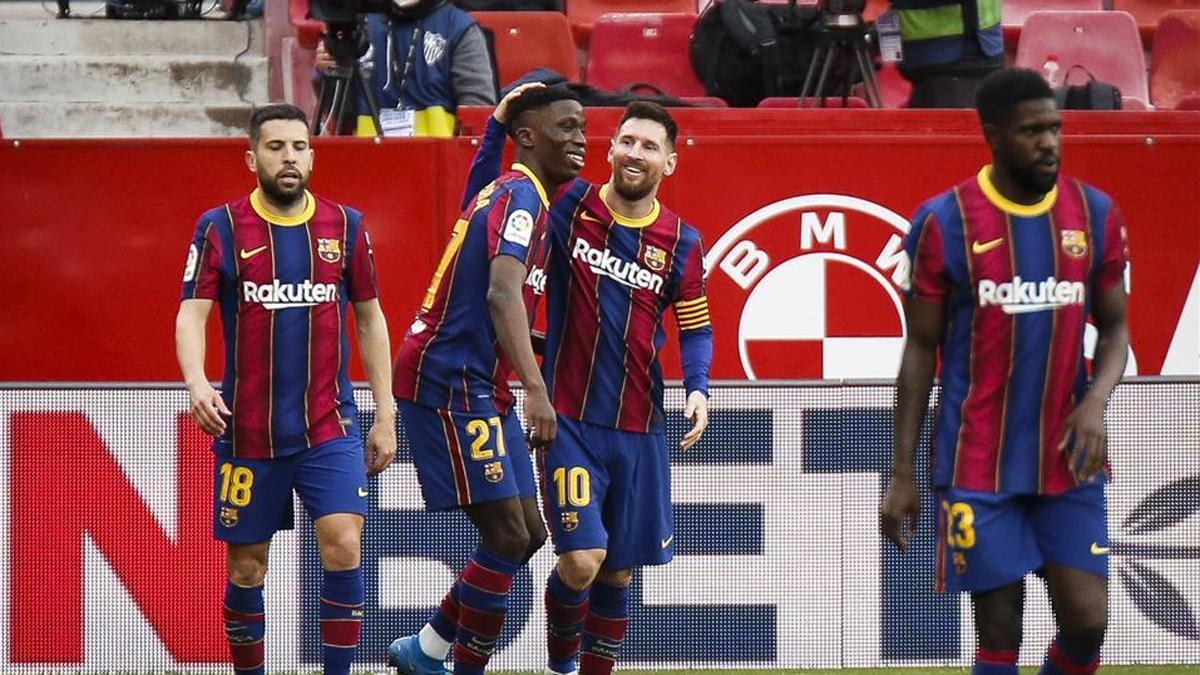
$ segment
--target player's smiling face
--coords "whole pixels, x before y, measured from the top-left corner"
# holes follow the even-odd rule
[[[1009,174],[1013,181],[1027,191],[1040,194],[1048,193],[1056,184],[1060,165],[1060,136],[1062,121],[1053,99],[1037,99],[1020,102],[1014,109],[1006,123],[1000,128],[994,128],[989,135],[995,165]]]
[[[534,151],[548,181],[560,185],[574,179],[583,168],[586,151],[586,140],[584,132],[586,122],[583,109],[579,102],[567,99],[552,102],[545,110],[540,112]]]
[[[308,184],[313,162],[313,151],[309,142],[309,131],[304,122],[297,120],[269,120],[261,125],[258,143],[247,155],[247,165],[257,176],[260,187],[270,201],[281,206],[291,205],[301,199]]]
[[[663,177],[673,173],[676,163],[676,156],[665,127],[661,123],[647,119],[634,117],[625,121],[618,130],[615,138],[611,142],[608,159],[612,167],[612,181],[614,189],[623,198],[630,201],[637,201],[655,192]]]

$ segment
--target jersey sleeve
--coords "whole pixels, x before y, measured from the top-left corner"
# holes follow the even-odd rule
[[[489,115],[486,123],[484,136],[471,164],[461,208],[465,211],[475,200],[477,194],[501,174],[503,152],[506,136],[506,127]]]
[[[221,273],[221,245],[215,226],[209,218],[203,216],[198,223],[188,251],[183,278],[181,300],[194,299],[217,299],[220,287]]]
[[[713,351],[712,331],[705,285],[703,260],[704,254],[702,242],[698,239],[689,250],[683,263],[677,295],[673,307],[679,333],[681,365],[684,377],[684,384],[686,392],[699,391],[708,394],[708,383]]]
[[[1096,290],[1103,291],[1123,281],[1124,272],[1128,259],[1128,248],[1125,221],[1117,206],[1114,203],[1110,209],[1104,225],[1103,236],[1103,250],[1100,254],[1095,280]]]
[[[541,199],[534,187],[526,181],[513,181],[508,188],[498,194],[491,205],[487,215],[488,247],[488,257],[489,261],[500,255],[507,255],[515,258],[529,268],[533,251],[542,239],[538,231],[544,227],[545,215]]]
[[[943,302],[949,293],[949,278],[946,265],[942,228],[933,213],[923,207],[914,216],[911,228],[905,240],[905,251],[909,260],[909,282],[905,290],[910,298],[916,298],[925,302],[938,303]]]
[[[369,235],[363,219],[360,215],[356,220],[358,227],[352,227],[349,234],[355,238],[349,244],[345,280],[348,299],[352,302],[361,302],[377,298],[379,295],[377,277],[372,248]]]

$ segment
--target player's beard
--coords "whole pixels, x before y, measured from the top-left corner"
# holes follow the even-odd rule
[[[272,203],[282,207],[288,207],[293,205],[304,198],[305,193],[308,183],[308,177],[301,175],[295,186],[291,188],[283,188],[279,183],[279,177],[265,174],[260,170],[258,174],[258,179],[261,189]]]
[[[1057,183],[1058,169],[1051,173],[1040,173],[1035,170],[1036,164],[1031,164],[1019,170],[1012,172],[1012,178],[1019,186],[1028,191],[1039,194],[1049,193]]]
[[[642,178],[636,182],[629,181],[621,170],[621,165],[617,165],[613,173],[613,186],[618,195],[623,199],[633,202],[643,199],[652,192],[659,180],[659,175],[653,174],[648,167],[642,167],[644,171]]]

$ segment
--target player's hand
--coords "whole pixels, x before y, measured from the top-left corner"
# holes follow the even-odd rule
[[[518,86],[500,100],[493,112],[493,117],[502,124],[507,125],[509,121],[508,118],[508,106],[513,100],[529,90],[546,87],[543,83],[537,82],[532,82]]]
[[[396,430],[394,417],[383,416],[377,415],[375,420],[369,432],[364,450],[364,457],[368,475],[373,476],[379,474],[391,464],[395,456],[397,448]]]
[[[889,486],[882,499],[880,509],[880,529],[882,534],[895,543],[901,552],[906,551],[910,539],[915,533],[920,508],[919,495],[911,475],[901,473],[893,475]]]
[[[692,428],[684,434],[680,442],[680,449],[686,450],[693,446],[702,436],[708,425],[708,398],[702,391],[693,391],[688,395],[684,411],[684,417],[693,422]]]
[[[524,407],[529,442],[532,449],[544,448],[556,438],[557,422],[556,414],[544,388],[542,389],[527,389]]]
[[[1107,439],[1103,419],[1104,403],[1085,398],[1070,414],[1065,421],[1061,440],[1058,445],[1059,451],[1066,453],[1069,468],[1077,483],[1092,482],[1103,469],[1107,454]]]
[[[200,428],[206,433],[213,436],[220,436],[226,431],[226,424],[224,418],[230,417],[231,413],[218,392],[206,381],[189,387],[189,395],[190,399],[189,412]]]
[[[336,61],[328,51],[325,45],[323,37],[318,42],[315,52],[315,67],[324,74],[328,74],[330,70],[336,66]]]

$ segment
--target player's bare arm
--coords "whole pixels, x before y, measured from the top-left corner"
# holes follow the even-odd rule
[[[527,311],[523,302],[522,289],[527,273],[526,266],[512,256],[500,255],[491,262],[487,299],[489,311],[501,348],[525,389],[524,409],[532,447],[543,447],[555,438],[557,426],[556,414],[549,400],[547,389],[538,367],[531,342]]]
[[[937,349],[942,337],[944,305],[912,298],[906,304],[906,318],[908,331],[897,381],[898,388],[894,427],[894,451],[890,484],[881,502],[880,515],[881,532],[903,552],[915,531],[919,510],[919,495],[913,479],[914,452],[935,372]]]
[[[1068,452],[1068,463],[1077,482],[1093,481],[1102,470],[1107,456],[1107,441],[1103,416],[1108,399],[1124,371],[1128,352],[1129,334],[1126,316],[1126,297],[1122,283],[1118,283],[1096,295],[1093,310],[1093,317],[1099,334],[1093,360],[1093,378],[1086,395],[1066,419],[1058,450]]]
[[[708,396],[700,391],[693,391],[688,394],[685,406],[684,417],[693,422],[692,428],[684,434],[680,442],[681,449],[686,450],[693,446],[702,436],[708,425]]]
[[[189,392],[189,413],[204,432],[218,437],[225,432],[226,423],[223,418],[232,415],[218,392],[213,388],[204,371],[207,320],[214,302],[206,299],[189,299],[181,302],[176,319],[176,344],[177,358],[184,380]]]
[[[387,468],[393,460],[397,449],[394,403],[391,395],[392,387],[391,352],[385,317],[377,299],[354,303],[354,313],[361,357],[375,404],[375,417],[364,448],[368,475],[375,475]]]

